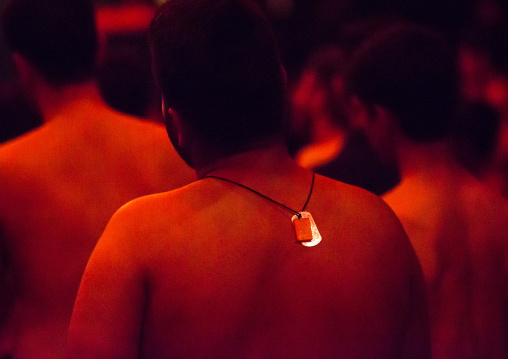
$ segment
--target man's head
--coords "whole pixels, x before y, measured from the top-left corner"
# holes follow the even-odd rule
[[[151,23],[150,34],[154,75],[162,93],[166,115],[169,108],[177,112],[183,120],[203,142],[226,153],[237,152],[255,143],[278,135],[282,127],[285,98],[285,80],[273,34],[267,20],[253,3],[241,0],[170,0],[161,7]],[[174,131],[169,127],[168,132]]]
[[[440,36],[430,30],[411,25],[398,25],[376,35],[365,43],[356,54],[346,77],[347,92],[366,109],[367,121],[381,114],[393,119],[401,134],[411,141],[416,143],[439,141],[448,136],[455,113],[458,99],[458,78],[455,56]],[[376,136],[376,133],[371,133],[370,137]]]
[[[49,84],[56,87],[83,82],[90,79],[94,71],[98,43],[95,25],[94,9],[90,0],[9,0],[3,10],[1,22],[7,43],[12,51],[19,54],[36,69]]]

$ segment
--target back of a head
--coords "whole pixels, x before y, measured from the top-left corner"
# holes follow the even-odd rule
[[[455,55],[444,39],[437,33],[428,29],[413,25],[403,24],[383,31],[375,35],[362,46],[354,56],[346,78],[346,86],[349,94],[357,96],[366,104],[370,106],[380,105],[393,113],[399,122],[402,132],[410,139],[417,142],[425,142],[439,140],[449,135],[458,102],[458,76]]]
[[[20,53],[40,72],[48,83],[54,86],[61,86],[86,81],[93,75],[98,44],[93,4],[88,0],[9,0],[2,12],[2,25],[6,40],[11,50]]]
[[[169,0],[159,10],[150,27],[150,37],[154,75],[161,91],[166,105],[178,111],[188,124],[200,135],[201,139],[226,152],[240,151],[245,147],[264,139],[278,135],[282,127],[285,98],[285,83],[278,52],[272,31],[264,15],[256,5],[246,0]]]

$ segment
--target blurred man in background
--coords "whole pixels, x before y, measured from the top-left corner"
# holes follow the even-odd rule
[[[2,25],[17,68],[20,80],[28,94],[33,97],[42,114],[44,123],[41,127],[5,144],[0,147],[0,283],[0,312],[4,313],[0,328],[0,354],[21,358],[62,358],[73,304],[81,276],[89,256],[108,220],[116,209],[133,198],[186,185],[196,176],[177,155],[169,143],[164,127],[112,111],[102,100],[93,77],[97,51],[97,40],[92,3],[86,0],[11,0],[2,13]]]
[[[451,147],[450,136],[459,97],[458,78],[455,58],[445,42],[439,35],[427,29],[406,25],[387,30],[375,36],[361,48],[354,59],[346,82],[351,98],[354,121],[363,126],[373,147],[387,159],[397,164],[401,173],[401,183],[383,197],[401,221],[419,257],[426,280],[434,358],[506,358],[508,354],[507,341],[508,334],[506,285],[508,281],[506,261],[506,248],[508,236],[508,219],[503,215],[501,199],[496,197],[459,164]]]

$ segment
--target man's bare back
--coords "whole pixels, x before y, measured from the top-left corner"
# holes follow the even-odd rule
[[[70,331],[70,357],[91,356],[120,357],[170,357],[426,357],[428,346],[426,312],[420,268],[405,234],[391,211],[376,197],[361,190],[317,175],[307,210],[312,214],[323,239],[316,247],[305,247],[297,242],[289,211],[239,186],[212,178],[206,178],[173,192],[146,197],[132,202],[118,212],[108,226],[88,265],[77,300]],[[237,155],[234,160],[240,167],[226,167],[208,173],[237,181],[287,206],[300,210],[310,191],[312,175],[269,150]],[[271,162],[270,171],[259,167],[268,154]]]
[[[79,282],[89,256],[112,214],[121,206],[133,198],[180,187],[192,181],[196,175],[176,154],[169,142],[163,126],[128,117],[110,110],[98,99],[75,101],[53,119],[40,128],[0,147],[0,221],[1,229],[0,242],[5,255],[8,272],[1,271],[2,278],[11,275],[15,286],[7,289],[15,295],[8,320],[0,332],[0,348],[18,358],[49,358],[62,357],[69,322]]]
[[[388,357],[428,357],[429,343],[423,277],[415,254],[399,221],[379,198],[362,190],[313,174],[297,165],[284,147],[283,132],[286,93],[284,72],[268,20],[255,2],[231,0],[172,0],[159,7],[150,27],[149,34],[154,74],[163,98],[163,113],[171,140],[178,152],[196,171],[199,181],[174,191],[141,198],[126,205],[113,216],[88,262],[74,307],[69,334],[68,358],[93,357],[149,358],[156,357]],[[323,240],[313,248],[297,242],[291,217],[304,208],[311,213]],[[298,223],[308,230],[310,225],[302,219]]]
[[[416,176],[410,176],[384,198],[401,220],[419,258],[426,279],[433,346],[433,358],[506,358],[508,354],[506,335],[508,327],[507,318],[507,305],[505,289],[508,277],[503,261],[508,237],[507,219],[503,214],[499,199],[491,196],[485,188],[462,169],[452,166],[444,167],[436,162],[434,166]]]

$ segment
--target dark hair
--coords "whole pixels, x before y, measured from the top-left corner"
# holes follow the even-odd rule
[[[404,134],[414,141],[423,142],[441,139],[448,135],[454,118],[459,96],[459,90],[456,58],[453,51],[439,34],[431,30],[413,25],[404,24],[396,26],[376,34],[363,45],[354,56],[346,76],[346,87],[349,95],[356,95],[369,106],[381,105],[391,111],[396,117]]]
[[[282,129],[285,99],[284,80],[278,52],[272,31],[264,15],[254,3],[240,0],[170,0],[160,8],[150,27],[150,38],[154,75],[167,106],[176,109],[193,129],[198,132],[203,140],[226,151],[235,151],[254,142],[279,134]]]
[[[58,86],[82,82],[89,79],[93,75],[98,44],[93,6],[90,0],[10,0],[3,11],[2,22],[6,40],[11,50],[18,52],[24,56],[43,76],[51,85]]]

